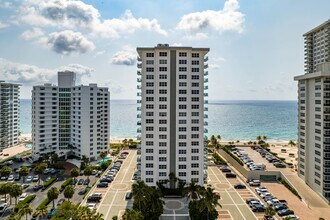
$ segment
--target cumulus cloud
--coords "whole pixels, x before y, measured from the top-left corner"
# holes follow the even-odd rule
[[[167,32],[161,28],[157,20],[155,19],[150,20],[146,18],[135,18],[129,9],[119,18],[101,20],[99,11],[91,5],[86,4],[82,1],[70,0],[72,1],[64,0],[53,0],[39,1],[25,0],[20,8],[20,21],[29,24],[37,26],[48,26],[61,27],[75,29],[79,29],[90,32],[95,35],[110,38],[117,38],[126,33],[132,33],[139,29],[144,30],[153,31],[163,35],[167,35]]]
[[[0,0],[0,8],[4,8],[7,9],[12,8],[13,5],[12,2],[8,1],[2,1]]]
[[[204,40],[208,38],[207,34],[203,33],[193,33],[195,34],[191,34],[184,36],[185,39],[190,40]]]
[[[58,32],[54,32],[50,34],[49,33],[49,37],[46,42],[49,47],[54,51],[59,54],[65,55],[69,55],[73,53],[80,54],[82,54],[95,49],[95,45],[81,34],[80,32],[74,32],[70,30],[64,30],[66,31]]]
[[[237,0],[227,0],[224,5],[223,9],[216,11],[212,10],[208,10],[200,12],[196,12],[184,15],[181,19],[177,26],[177,29],[187,31],[194,34],[198,33],[202,33],[202,31],[212,30],[221,33],[227,31],[235,31],[239,33],[243,31],[244,16],[245,16],[242,12],[238,11],[239,7],[239,4]]]
[[[37,66],[25,64],[17,63],[1,58],[0,59],[0,79],[6,79],[6,81],[11,82],[20,83],[24,85],[32,85],[48,83],[52,83],[56,82],[57,74],[58,71],[70,70],[77,74],[77,83],[80,83],[82,77],[89,77],[94,70],[88,67],[78,64],[71,64],[54,69],[41,68]]]
[[[0,22],[0,29],[2,29],[8,27],[10,25]]]
[[[117,65],[125,65],[130,66],[135,64],[137,57],[137,55],[133,48],[127,46],[123,48],[123,50],[116,52],[112,57],[110,61],[110,63]]]
[[[21,34],[21,38],[23,38],[25,40],[30,40],[39,38],[43,36],[44,36],[44,32],[39,28],[34,27],[32,30],[28,30],[24,32]]]

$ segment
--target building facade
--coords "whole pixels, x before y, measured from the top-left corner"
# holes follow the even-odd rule
[[[176,177],[180,180],[189,183],[193,181],[202,186],[207,181],[207,148],[204,147],[207,130],[205,127],[208,123],[203,120],[208,117],[206,113],[205,115],[207,100],[204,99],[209,95],[204,91],[208,89],[206,84],[208,72],[204,70],[209,66],[206,63],[208,58],[204,56],[208,53],[209,48],[176,47],[172,47],[167,44],[159,44],[155,47],[138,47],[137,51],[139,55],[137,64],[138,84],[137,88],[140,90],[137,94],[139,98],[137,102],[141,105],[138,108],[138,139],[142,140],[139,147],[140,155],[138,159],[138,167],[141,179],[147,184],[151,186],[156,186],[157,181],[163,181],[168,180],[170,175]]]
[[[17,145],[19,142],[18,138],[20,134],[20,84],[7,83],[4,81],[0,81],[0,151],[5,148],[11,147]]]
[[[70,155],[74,155],[78,157],[85,156],[95,161],[101,152],[108,152],[110,127],[109,121],[110,115],[110,94],[107,87],[99,87],[95,84],[83,85],[75,85],[75,73],[67,71],[58,73],[58,85],[46,84],[39,86],[34,86],[32,93],[32,140],[33,144],[32,151],[34,161],[47,154],[57,153],[61,157],[66,157]]]
[[[323,198],[329,202],[330,200],[330,19],[324,23],[320,25],[303,35],[305,40],[305,74],[295,77],[295,80],[298,81],[298,169],[298,175],[315,191]]]

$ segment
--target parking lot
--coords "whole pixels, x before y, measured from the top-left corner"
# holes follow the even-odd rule
[[[137,154],[136,150],[126,150],[129,154],[122,164],[121,168],[108,188],[98,188],[94,187],[89,194],[90,195],[94,193],[102,193],[102,198],[101,202],[97,204],[97,211],[103,214],[105,220],[111,220],[113,216],[121,216],[124,212],[126,208],[131,208],[133,204],[131,200],[125,200],[125,193],[131,190],[131,186],[133,182],[132,179],[136,166]],[[86,205],[86,201],[85,199],[81,205]]]
[[[208,183],[215,187],[215,192],[219,192],[221,197],[220,201],[219,201],[223,208],[217,208],[219,214],[218,219],[233,219],[237,220],[242,219],[246,220],[255,219],[263,219],[263,213],[253,213],[246,203],[244,199],[251,198],[256,198],[255,193],[248,187],[245,189],[234,189],[233,185],[239,183],[245,184],[245,182],[239,178],[231,178],[227,179],[224,173],[222,173],[218,167],[214,166],[210,166],[208,169],[208,176],[209,180]]]

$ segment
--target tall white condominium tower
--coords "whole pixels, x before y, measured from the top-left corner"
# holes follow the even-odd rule
[[[83,85],[75,86],[75,75],[72,71],[58,72],[58,86],[49,84],[45,84],[41,86],[34,86],[32,93],[32,136],[33,146],[32,151],[34,161],[47,154],[56,153],[61,157],[66,157],[70,155],[74,155],[80,157],[84,155],[94,161],[101,152],[107,152],[109,144],[109,111],[110,96],[108,88],[99,87],[95,84]]]
[[[205,62],[209,59],[205,56],[208,52],[210,48],[172,47],[167,44],[159,44],[155,47],[138,47],[137,51],[139,55],[137,67],[141,70],[137,71],[138,77],[137,82],[140,84],[136,87],[142,91],[137,94],[142,97],[137,102],[142,104],[137,110],[142,112],[136,116],[139,118],[138,125],[142,126],[138,130],[138,139],[141,139],[141,155],[138,159],[138,166],[141,175],[140,178],[150,186],[156,186],[156,181],[163,181],[174,175],[181,180],[189,183],[193,181],[200,185],[204,184],[207,179],[207,171],[206,162],[207,148],[204,147],[204,134],[208,131],[203,127],[208,124],[203,120],[208,116],[203,112],[208,110],[204,106],[208,101],[204,99],[209,95],[204,91],[208,89],[206,85],[208,72],[204,70],[209,66]]]
[[[11,147],[17,145],[18,141],[20,125],[20,85],[18,84],[7,83],[4,81],[0,81],[0,151],[5,148]]]
[[[294,77],[298,82],[298,134],[298,144],[299,148],[298,155],[298,175],[315,191],[323,198],[330,202],[330,19],[328,21],[320,25],[303,35],[305,39],[305,74]]]

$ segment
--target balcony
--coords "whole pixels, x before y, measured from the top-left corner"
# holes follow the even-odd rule
[[[137,100],[137,104],[141,104],[142,102],[142,100]]]
[[[142,89],[142,86],[141,85],[137,85],[137,89]]]
[[[207,69],[208,68],[208,64],[204,64],[204,69]]]
[[[204,114],[204,118],[208,118],[208,115],[206,114]]]
[[[141,97],[142,95],[141,91],[140,93],[139,91],[137,94],[138,97]]]
[[[204,139],[204,141],[208,141],[208,138],[205,134]]]
[[[141,78],[137,78],[137,82],[142,82],[142,79]]]
[[[140,61],[138,62],[142,61],[141,57],[137,56],[137,61]]]
[[[137,151],[137,155],[141,155],[141,149],[138,149]]]
[[[141,126],[141,121],[138,121],[137,124],[139,126]]]
[[[137,140],[141,140],[141,135],[137,135]]]
[[[208,71],[204,71],[204,76],[208,76]]]
[[[205,78],[204,81],[204,83],[208,83],[208,78]]]
[[[137,73],[138,76],[141,76],[141,71],[138,70]]]
[[[141,133],[141,128],[138,128],[137,131],[137,133]]]
[[[141,144],[137,144],[137,149],[141,149]]]
[[[142,64],[141,63],[137,63],[137,68],[141,69],[142,68]]]
[[[141,107],[137,107],[137,111],[141,111]]]
[[[208,100],[204,100],[204,104],[208,104]],[[205,94],[204,95],[205,97]]]
[[[141,114],[137,114],[137,118],[141,118]]]
[[[208,133],[208,129],[205,128],[204,131],[204,133]]]
[[[208,56],[205,56],[204,58],[204,62],[207,62],[208,60]]]
[[[204,111],[208,111],[208,107],[204,107]]]
[[[204,126],[208,126],[208,122],[205,121],[204,124]]]
[[[204,86],[204,90],[208,90],[208,86]]]
[[[208,93],[204,93],[204,97],[208,97]]]

